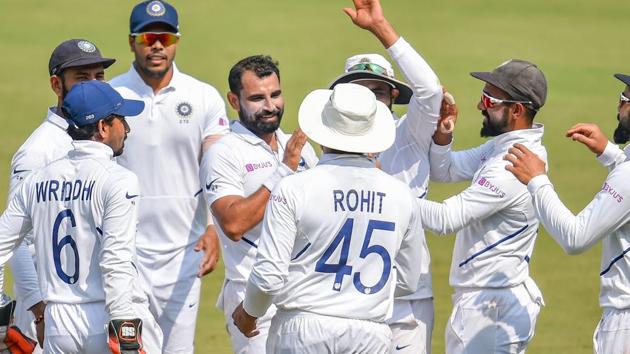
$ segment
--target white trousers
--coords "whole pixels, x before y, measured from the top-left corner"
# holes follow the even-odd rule
[[[391,350],[392,354],[431,354],[431,339],[434,322],[434,307],[432,298],[424,298],[426,299],[403,300],[394,300],[393,316],[389,323],[390,328],[393,336]]]
[[[260,333],[257,336],[250,338],[245,337],[233,323],[232,314],[238,305],[243,301],[245,293],[245,284],[228,280],[224,282],[224,286],[217,303],[217,307],[223,310],[225,318],[227,331],[230,336],[233,354],[264,354],[272,318],[276,312],[276,308],[273,304],[263,316],[257,319],[256,323],[257,329]]]
[[[267,343],[267,354],[344,354],[348,353],[359,354],[386,354],[390,352],[391,342],[391,331],[387,324],[368,321],[320,315],[298,311],[278,311],[272,320]]]
[[[630,309],[623,309],[605,308],[594,334],[593,341],[595,354],[625,354],[630,353]]]
[[[163,333],[164,339],[164,345],[163,350],[164,354],[194,354],[194,341],[200,297],[201,281],[196,275],[202,254],[193,251],[194,245],[178,251],[162,255],[148,254],[138,249],[138,267],[149,299],[150,307]]]
[[[109,317],[105,311],[105,302],[100,302],[80,304],[70,304],[48,303],[45,312],[45,330],[44,353],[57,354],[110,354],[108,343],[108,336],[105,328],[109,321]],[[144,349],[147,354],[162,354],[162,333],[156,321],[145,304],[133,304],[135,311],[143,321],[142,340]]]
[[[454,307],[446,327],[446,354],[472,354],[485,353],[518,354],[525,353],[526,347],[533,337],[536,320],[542,304],[535,302],[536,296],[523,285],[514,287],[497,289],[489,288],[470,290],[456,289],[453,299]],[[540,294],[537,288],[535,290]]]

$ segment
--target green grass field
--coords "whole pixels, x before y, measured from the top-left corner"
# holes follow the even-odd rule
[[[475,108],[483,84],[467,75],[470,71],[489,70],[510,58],[528,59],[538,64],[546,74],[549,85],[548,102],[536,119],[546,125],[545,143],[549,151],[550,175],[561,197],[574,212],[578,212],[600,188],[606,172],[586,149],[564,138],[564,130],[577,122],[597,122],[610,136],[615,125],[616,105],[622,84],[611,76],[617,72],[630,73],[627,22],[630,3],[616,0],[501,1],[497,0],[383,0],[386,14],[397,29],[429,62],[458,101],[460,116],[456,130],[456,148],[473,147],[483,141],[478,134],[482,118]],[[262,53],[271,55],[280,62],[286,106],[283,128],[290,130],[296,126],[296,113],[301,99],[312,89],[324,87],[342,71],[345,57],[362,52],[386,53],[370,34],[354,27],[340,10],[351,1],[245,0],[182,1],[172,1],[179,10],[182,38],[178,48],[177,62],[180,69],[212,84],[224,94],[227,89],[227,74],[230,67],[244,56]],[[128,19],[134,1],[82,1],[4,0],[0,17],[3,57],[0,67],[0,105],[3,109],[0,142],[0,199],[5,200],[11,156],[28,135],[44,118],[47,106],[55,104],[56,99],[48,84],[47,64],[52,49],[63,40],[80,37],[94,41],[105,55],[119,60],[107,73],[108,79],[128,70],[132,57],[127,45]],[[568,257],[541,229],[531,265],[532,275],[544,293],[547,305],[541,312],[529,353],[575,354],[592,353],[592,333],[598,321],[599,246],[578,257]],[[229,353],[230,348],[221,313],[213,307],[224,274],[220,268],[205,278],[196,336],[197,353]],[[448,270],[454,238],[428,235],[432,258],[436,313],[433,353],[444,353],[444,326],[451,309]],[[441,200],[460,191],[465,185],[433,185],[429,199]]]

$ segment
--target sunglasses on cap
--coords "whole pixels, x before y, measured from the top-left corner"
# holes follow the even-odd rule
[[[484,107],[487,108],[493,108],[495,105],[509,103],[516,103],[527,104],[531,105],[534,104],[530,101],[523,101],[513,100],[499,99],[489,95],[487,92],[482,90],[481,100]]]
[[[625,96],[624,92],[621,92],[620,95],[620,103],[626,103],[630,102],[630,98],[629,98],[626,96]]]
[[[132,33],[131,36],[133,36],[137,44],[142,44],[148,46],[152,46],[157,40],[165,47],[169,46],[178,42],[180,35],[178,34],[167,32],[145,32],[141,33]]]
[[[354,65],[347,70],[347,72],[358,71],[367,71],[372,72],[379,75],[389,76],[386,69],[381,66],[377,64],[371,63],[360,63],[355,65]]]

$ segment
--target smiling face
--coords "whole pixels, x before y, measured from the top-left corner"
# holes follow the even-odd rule
[[[275,132],[278,128],[280,124],[284,110],[284,100],[282,93],[279,79],[275,73],[259,78],[253,70],[247,70],[242,73],[241,80],[242,88],[238,95],[231,91],[228,95],[228,99],[232,107],[238,111],[240,122],[249,130],[258,136],[269,134]]]

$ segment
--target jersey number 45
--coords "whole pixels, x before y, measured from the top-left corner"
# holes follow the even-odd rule
[[[341,291],[343,279],[346,275],[350,276],[352,273],[352,266],[347,265],[347,263],[354,222],[354,218],[348,218],[336,236],[317,262],[315,267],[315,271],[323,273],[335,273],[335,278],[333,289],[335,291]],[[385,285],[389,278],[391,270],[391,258],[386,248],[378,244],[370,245],[371,238],[375,230],[391,231],[395,231],[395,223],[377,220],[369,220],[367,228],[359,255],[359,258],[363,259],[372,254],[376,254],[382,258],[383,268],[379,281],[374,286],[367,286],[361,282],[361,272],[355,272],[353,276],[353,284],[358,291],[365,294],[373,294],[379,292]],[[327,263],[341,243],[341,250],[338,264]]]

